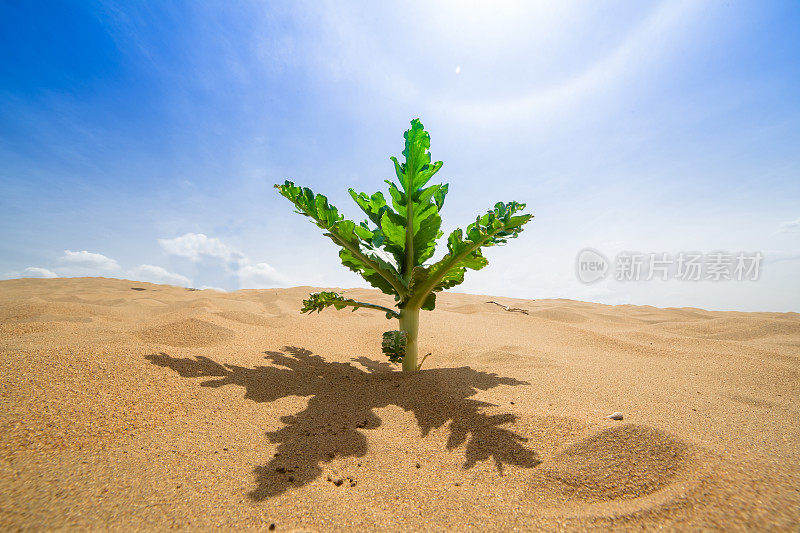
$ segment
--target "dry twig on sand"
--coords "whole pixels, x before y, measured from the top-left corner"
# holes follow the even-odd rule
[[[519,312],[528,315],[529,311],[525,309],[514,307],[510,307],[494,301],[488,301],[485,303],[489,303],[497,305],[503,308],[507,311],[512,312]]]

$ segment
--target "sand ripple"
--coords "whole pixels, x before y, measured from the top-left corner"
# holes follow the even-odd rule
[[[151,343],[179,347],[208,346],[224,342],[233,336],[233,331],[205,321],[193,318],[181,320],[140,330],[135,334],[141,339]]]

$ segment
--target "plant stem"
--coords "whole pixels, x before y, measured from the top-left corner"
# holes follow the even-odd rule
[[[359,308],[368,308],[377,310],[381,311],[390,315],[394,318],[400,318],[400,314],[393,309],[382,306],[381,305],[358,301],[347,298],[341,301],[348,306]]]
[[[418,370],[417,360],[418,350],[418,336],[419,318],[420,308],[409,308],[407,307],[401,310],[399,319],[400,329],[406,332],[407,341],[406,346],[405,355],[402,362],[402,370],[406,372]]]
[[[414,213],[413,188],[409,185],[407,192],[408,200],[406,207],[407,215],[406,240],[405,245],[405,263],[403,266],[402,275],[404,275],[407,283],[410,278],[412,269],[414,268],[414,230],[413,232]],[[414,173],[411,173],[408,178],[409,182],[414,179]]]

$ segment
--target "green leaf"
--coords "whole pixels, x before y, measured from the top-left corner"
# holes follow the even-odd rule
[[[387,355],[391,363],[401,363],[405,355],[407,340],[407,335],[405,331],[399,330],[395,330],[393,331],[388,331],[383,333],[382,346],[383,353]]]
[[[354,231],[359,238],[364,241],[371,244],[374,239],[375,235],[368,227],[363,221],[360,225],[354,227]]]
[[[437,213],[427,217],[421,221],[419,228],[414,235],[414,265],[420,265],[433,256],[436,248],[436,241],[441,235],[440,229],[441,223],[441,218]]]
[[[392,207],[396,210],[398,214],[405,218],[406,216],[407,197],[404,192],[397,188],[396,184],[393,183],[387,180],[386,182],[389,186],[389,193],[392,200]]]
[[[421,309],[430,311],[434,310],[436,301],[436,292],[430,292],[425,299],[421,306]]]
[[[322,292],[310,294],[308,299],[303,300],[303,306],[300,311],[303,313],[310,313],[314,311],[320,312],[327,307],[333,306],[338,310],[346,306],[346,299],[337,293],[330,291],[328,292],[324,291]],[[358,308],[356,305],[354,310]]]
[[[396,213],[395,212],[385,211],[381,219],[381,227],[385,238],[388,243],[397,246],[400,250],[404,250],[405,246],[406,236],[405,219]]]
[[[445,198],[449,188],[449,184],[443,184],[434,194],[434,200],[440,212],[444,203]]]
[[[430,137],[419,120],[415,119],[411,123],[411,128],[404,133],[405,145],[402,155],[406,159],[401,163],[396,157],[391,157],[399,185],[387,180],[392,201],[393,212],[384,212],[381,216],[380,225],[393,255],[398,263],[398,269],[404,280],[408,279],[414,267],[419,266],[432,257],[435,251],[436,241],[441,235],[441,219],[439,213],[448,189],[447,184],[426,185],[442,166],[442,162],[431,163],[430,146]]]
[[[373,232],[366,233],[367,228],[344,218],[335,206],[329,204],[326,197],[322,195],[316,195],[308,188],[302,188],[287,180],[283,185],[275,185],[281,194],[295,205],[297,212],[311,218],[317,226],[327,231],[323,233],[343,249],[339,254],[343,264],[355,272],[359,273],[368,283],[385,293],[395,295],[398,299],[407,292],[396,267],[387,262],[373,252],[377,242],[382,242],[383,235],[377,235]],[[375,202],[381,202],[378,197]]]
[[[310,294],[308,299],[303,300],[302,313],[311,313],[314,311],[320,312],[324,309],[331,306],[338,310],[351,306],[353,311],[362,307],[374,309],[382,311],[386,314],[386,318],[399,318],[399,313],[393,310],[380,305],[357,301],[349,298],[346,298],[333,291],[324,291]]]
[[[405,148],[402,154],[406,160],[404,164],[400,165],[395,160],[395,168],[397,173],[399,167],[403,172],[403,177],[398,172],[398,178],[407,193],[423,187],[442,166],[442,162],[431,163],[431,157],[428,151],[430,147],[430,136],[419,119],[413,119],[411,123],[411,128],[404,133],[405,143]]]
[[[480,248],[505,244],[510,238],[516,238],[522,231],[523,227],[534,215],[513,215],[526,207],[524,203],[510,202],[506,204],[498,202],[492,210],[479,217],[464,230],[455,229],[448,238],[448,252],[442,259],[430,266],[419,266],[414,269],[409,284],[409,297],[401,302],[400,306],[415,304],[427,303],[429,295],[442,290],[451,288],[463,282],[466,269],[478,270],[488,265],[488,261],[483,255]]]
[[[382,193],[377,192],[370,197],[363,193],[356,193],[354,189],[350,188],[349,192],[351,196],[366,214],[373,223],[379,226],[381,217],[383,213],[388,207],[385,199]]]

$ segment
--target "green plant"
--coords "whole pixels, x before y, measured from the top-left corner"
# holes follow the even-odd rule
[[[281,194],[293,203],[298,213],[310,217],[341,250],[339,255],[344,266],[360,274],[371,285],[395,297],[397,310],[344,297],[334,292],[313,293],[303,303],[302,312],[320,311],[329,306],[339,309],[364,307],[383,311],[389,319],[399,318],[399,330],[384,334],[383,349],[392,362],[401,362],[403,371],[417,371],[418,333],[420,310],[434,310],[436,293],[463,283],[466,269],[479,270],[489,263],[480,250],[485,247],[503,244],[509,239],[517,237],[533,214],[516,214],[525,208],[525,204],[516,202],[499,203],[464,229],[455,229],[447,239],[447,253],[437,261],[426,264],[434,254],[437,239],[442,236],[440,214],[448,189],[448,184],[426,185],[442,166],[442,161],[431,163],[430,136],[418,119],[414,119],[405,135],[404,163],[392,157],[398,184],[388,180],[390,199],[388,204],[381,191],[370,196],[349,189],[350,194],[369,219],[359,223],[345,219],[326,197],[289,181],[275,186]]]

